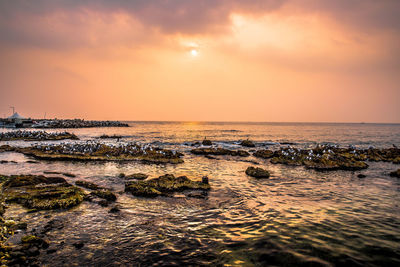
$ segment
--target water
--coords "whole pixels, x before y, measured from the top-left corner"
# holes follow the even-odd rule
[[[130,122],[130,128],[96,128],[67,130],[78,135],[83,140],[93,139],[103,134],[125,136],[119,142],[130,141],[154,144],[183,152],[185,163],[177,165],[151,165],[138,162],[109,163],[56,162],[27,163],[28,158],[20,154],[2,152],[0,159],[13,160],[18,163],[0,164],[2,174],[41,174],[45,171],[56,171],[73,173],[77,178],[66,178],[72,183],[76,180],[87,180],[113,189],[118,195],[117,203],[122,208],[119,213],[109,213],[110,207],[102,207],[95,203],[86,202],[68,211],[45,211],[29,213],[18,205],[11,205],[5,216],[17,217],[29,222],[28,231],[45,232],[56,252],[49,254],[42,252],[38,258],[42,264],[52,266],[90,265],[101,266],[138,265],[215,265],[238,266],[292,265],[361,266],[400,266],[400,179],[390,177],[388,173],[400,167],[391,163],[369,163],[370,167],[360,172],[336,171],[332,172],[318,172],[298,167],[271,164],[268,160],[253,158],[221,157],[217,160],[189,154],[191,142],[200,141],[205,137],[224,147],[231,148],[241,148],[237,144],[240,139],[250,139],[256,142],[256,149],[265,148],[278,149],[283,142],[299,147],[311,147],[318,143],[335,143],[343,146],[354,145],[358,147],[390,147],[394,144],[400,146],[400,124],[325,124],[303,123],[240,123]],[[212,189],[206,199],[185,198],[177,194],[174,198],[160,197],[152,199],[134,197],[124,193],[124,180],[117,177],[120,172],[127,173],[143,172],[155,177],[168,173],[199,179],[205,175],[209,176]],[[259,180],[246,176],[244,170],[249,166],[260,166],[271,171],[271,179]],[[30,142],[13,141],[0,144],[29,145]],[[80,250],[71,245],[76,242],[84,242],[84,247]],[[368,176],[364,180],[357,177],[359,172]],[[111,143],[117,140],[102,140]]]

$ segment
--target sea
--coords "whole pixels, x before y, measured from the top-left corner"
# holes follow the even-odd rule
[[[400,266],[400,179],[388,176],[390,172],[399,169],[400,165],[384,162],[368,162],[369,168],[361,171],[340,171],[320,172],[302,167],[273,164],[268,160],[252,157],[217,156],[210,158],[191,154],[192,144],[207,138],[216,146],[232,149],[243,149],[251,152],[266,148],[276,150],[285,147],[311,148],[319,144],[336,144],[342,147],[354,146],[358,148],[379,148],[400,147],[400,124],[338,123],[177,122],[128,122],[129,128],[114,128],[48,129],[48,132],[68,131],[77,135],[81,139],[76,141],[45,141],[40,143],[83,142],[91,140],[107,143],[136,142],[175,150],[184,153],[182,164],[148,164],[140,162],[88,162],[44,161],[34,164],[29,157],[15,153],[0,153],[0,160],[15,161],[15,163],[0,164],[0,174],[42,174],[46,171],[73,173],[77,177],[65,177],[70,184],[77,180],[86,180],[111,189],[117,193],[117,201],[120,211],[116,213],[110,212],[110,207],[104,207],[92,202],[85,202],[68,210],[30,212],[16,204],[10,204],[4,216],[28,222],[28,233],[45,233],[50,243],[51,253],[43,251],[37,256],[41,266],[273,266]],[[130,174],[139,172],[148,174],[151,179],[165,174],[184,175],[193,180],[200,180],[204,176],[208,176],[212,188],[206,198],[191,198],[179,193],[171,197],[146,198],[133,196],[124,192],[124,179],[119,177],[119,173]],[[270,179],[256,179],[246,175],[245,171],[248,166],[261,167],[271,172]],[[255,148],[240,147],[240,140],[250,139],[256,144]],[[28,146],[36,142],[10,141],[0,143],[21,146]],[[102,134],[123,136],[119,139],[98,139]],[[16,242],[20,237],[17,232],[8,242]],[[82,243],[84,247],[77,249],[74,243]],[[358,174],[365,174],[366,178],[358,178]],[[0,131],[14,131],[8,128]]]

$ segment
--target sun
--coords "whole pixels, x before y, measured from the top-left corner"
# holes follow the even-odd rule
[[[196,49],[192,49],[190,52],[193,57],[194,55],[194,57],[198,55],[198,51]]]

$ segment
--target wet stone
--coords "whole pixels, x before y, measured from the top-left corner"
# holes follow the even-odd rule
[[[164,196],[169,196],[175,192],[180,192],[186,190],[202,190],[206,191],[210,189],[210,185],[202,182],[193,181],[189,179],[185,176],[176,177],[171,174],[167,174],[153,179],[142,181],[137,181],[127,182],[125,185],[125,191],[130,193],[135,196],[149,197]]]
[[[192,149],[191,152],[192,153],[196,155],[226,155],[235,156],[246,157],[250,155],[247,151],[241,150],[232,150],[221,148],[195,148],[197,149]]]
[[[255,145],[251,140],[247,139],[248,140],[242,140],[240,144],[241,146],[248,147],[255,147]]]
[[[270,173],[268,171],[258,167],[248,167],[245,172],[247,175],[256,178],[268,178],[270,177]]]
[[[397,170],[392,172],[391,171],[390,176],[393,177],[400,178],[400,169]]]
[[[124,177],[126,180],[134,179],[139,180],[145,180],[148,176],[147,174],[141,173],[133,173],[135,174],[127,175]]]
[[[205,139],[202,141],[202,145],[205,146],[211,146],[212,145],[212,141],[207,139]]]
[[[66,182],[64,178],[58,177],[47,177],[40,175],[13,175],[8,177],[8,180],[3,184],[2,191],[6,202],[11,202],[18,203],[27,208],[35,210],[62,209],[69,208],[80,204],[83,200],[85,194],[82,190]]]

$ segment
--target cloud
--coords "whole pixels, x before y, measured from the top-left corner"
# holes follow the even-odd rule
[[[82,44],[91,44],[88,35],[102,35],[99,29],[90,24],[97,22],[104,27],[107,35],[113,32],[106,27],[111,25],[116,32],[121,25],[118,16],[125,16],[127,25],[125,25],[125,35],[137,37],[139,30],[137,25],[141,24],[149,36],[155,31],[167,34],[202,35],[225,32],[229,31],[230,17],[231,13],[242,13],[257,16],[278,10],[283,7],[288,7],[298,12],[316,14],[327,16],[346,27],[356,27],[359,31],[382,30],[389,30],[400,31],[400,1],[394,0],[377,1],[373,0],[342,0],[330,1],[308,0],[258,0],[252,1],[230,0],[138,0],[134,1],[120,0],[111,1],[105,0],[38,0],[34,1],[18,0],[9,1],[0,0],[0,43],[20,44],[38,46],[70,46]],[[115,36],[117,40],[123,41],[139,39]],[[136,27],[128,27],[129,23]],[[75,38],[68,36],[73,34]],[[143,34],[139,34],[142,39]]]

